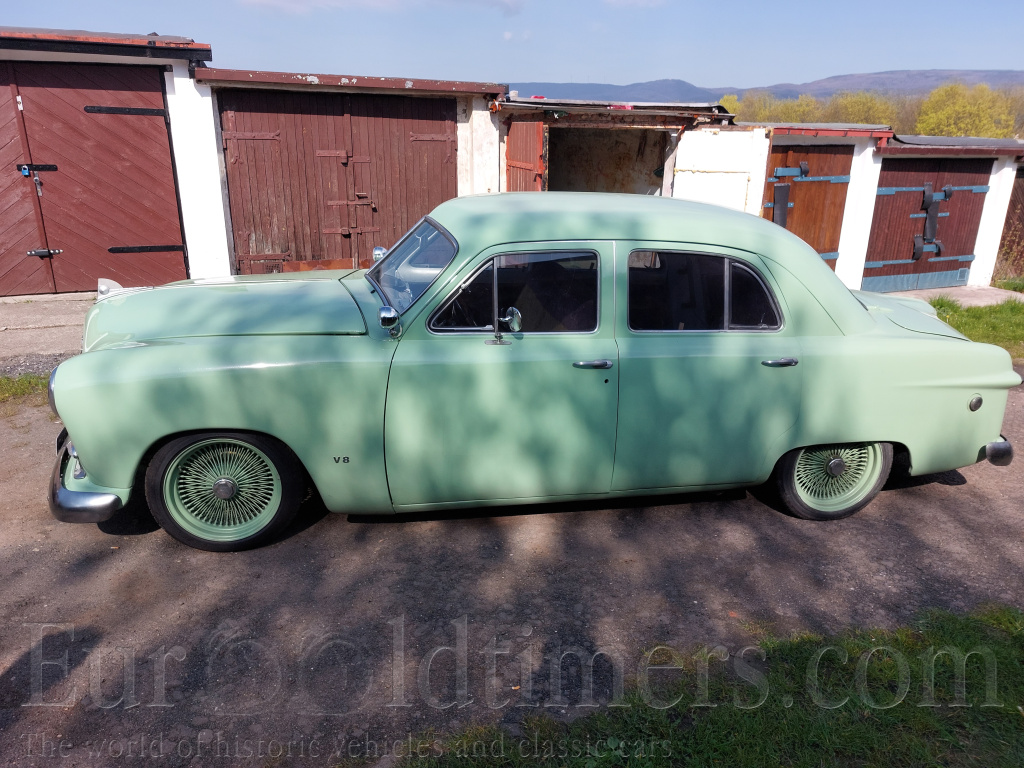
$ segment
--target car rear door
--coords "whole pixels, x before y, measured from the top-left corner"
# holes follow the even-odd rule
[[[605,242],[524,243],[490,249],[468,266],[404,330],[391,366],[385,421],[385,444],[389,485],[396,510],[454,503],[485,503],[587,496],[607,493],[611,484],[617,414],[618,362],[613,326],[612,245]],[[522,331],[514,332],[503,322],[495,335],[492,318],[508,316],[513,305],[522,315]]]
[[[620,394],[616,459],[612,489],[620,491],[739,484],[763,480],[771,468],[774,445],[797,422],[802,388],[799,340],[785,322],[786,304],[758,257],[702,244],[630,242],[617,244],[617,336],[620,360]]]

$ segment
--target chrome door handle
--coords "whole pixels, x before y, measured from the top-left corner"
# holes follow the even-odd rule
[[[610,369],[613,365],[612,361],[608,360],[593,360],[591,361],[578,361],[573,363],[573,368],[600,369]]]
[[[772,360],[764,360],[761,364],[767,367],[785,367],[796,366],[799,361],[795,358],[786,357]]]

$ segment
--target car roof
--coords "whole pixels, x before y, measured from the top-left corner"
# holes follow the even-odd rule
[[[488,247],[506,243],[569,240],[648,240],[724,246],[760,255],[788,269],[807,287],[844,331],[851,332],[864,326],[864,308],[809,245],[780,226],[752,214],[703,203],[646,195],[574,192],[520,192],[459,197],[441,204],[429,215],[456,239],[462,252],[477,253]]]

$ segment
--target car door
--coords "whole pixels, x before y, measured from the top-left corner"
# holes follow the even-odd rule
[[[607,494],[611,484],[617,413],[618,364],[613,325],[612,245],[605,242],[524,243],[484,251],[405,328],[392,363],[385,419],[385,445],[389,486],[396,509],[455,503],[484,503]],[[513,306],[522,318],[517,332],[511,319]]]
[[[770,471],[773,446],[797,421],[802,387],[798,339],[785,322],[785,305],[767,270],[755,255],[707,246],[672,243],[622,242],[617,252],[617,334],[620,362],[619,424],[613,491],[738,484],[763,480]]]

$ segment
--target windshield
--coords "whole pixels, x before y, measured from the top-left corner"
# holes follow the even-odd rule
[[[411,230],[387,255],[383,260],[368,271],[367,276],[383,293],[387,303],[402,313],[418,299],[438,275],[454,258],[457,248],[454,242],[428,220],[424,219]]]

